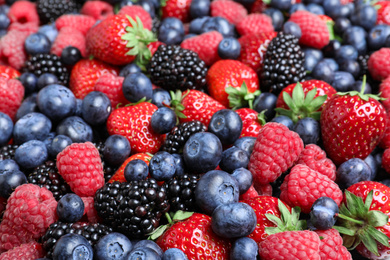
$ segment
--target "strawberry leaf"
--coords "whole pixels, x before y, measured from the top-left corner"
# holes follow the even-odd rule
[[[347,235],[352,237],[355,236],[356,232],[353,230],[340,226],[333,226],[333,228],[337,230],[339,233]]]
[[[371,252],[378,256],[379,256],[377,244],[375,240],[367,233],[366,232],[362,232],[359,236],[362,242],[367,249]]]
[[[193,212],[187,212],[179,210],[180,211],[178,211],[174,214],[172,218],[174,222],[184,220],[190,217],[195,213]]]
[[[169,226],[167,225],[163,225],[161,226],[160,226],[155,230],[153,232],[149,234],[148,240],[155,240],[159,237],[167,230]]]
[[[368,220],[368,222],[371,226],[376,227],[380,227],[385,225],[388,223],[389,217],[384,213],[380,211],[374,210],[367,212]]]
[[[385,234],[371,226],[368,226],[367,228],[367,232],[373,239],[377,241],[383,245],[387,247],[390,247],[389,241],[389,237],[385,235]]]
[[[235,110],[239,108],[246,107],[253,108],[253,102],[257,96],[261,93],[259,90],[253,91],[255,92],[248,92],[248,89],[246,84],[244,80],[241,86],[242,87],[234,87],[230,86],[226,88],[225,87],[225,91],[228,95],[229,105],[229,107]]]

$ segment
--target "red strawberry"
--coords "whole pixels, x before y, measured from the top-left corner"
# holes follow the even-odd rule
[[[161,12],[162,10],[162,17],[160,18],[164,19],[168,17],[174,17],[180,20],[184,23],[189,22],[190,20],[190,7],[192,0],[166,0],[162,2]]]
[[[221,60],[214,63],[210,68],[207,73],[207,77],[206,78],[208,86],[208,92],[210,96],[218,101],[225,106],[229,108],[229,101],[228,97],[227,88],[230,87],[240,89],[243,83],[245,82],[247,90],[245,94],[254,92],[259,89],[259,81],[256,72],[252,69],[239,61],[233,60]],[[233,107],[241,105],[230,101],[230,107]]]
[[[241,35],[254,34],[263,33],[274,32],[274,28],[273,26],[271,17],[267,15],[254,13],[249,15],[244,18],[238,23],[236,24],[236,28],[237,32]]]
[[[114,75],[118,75],[119,69],[98,60],[83,59],[75,64],[71,72],[70,79],[69,87],[77,98],[83,99],[89,92],[93,91],[95,83],[99,78],[102,74],[110,73]]]
[[[68,146],[61,152],[57,156],[57,160],[56,165],[60,174],[69,185],[72,191],[81,197],[90,197],[94,196],[96,191],[104,185],[104,175],[102,162],[97,148],[90,142],[84,143],[74,143]]]
[[[94,25],[96,21],[93,17],[85,15],[66,14],[61,16],[56,20],[55,25],[58,31],[65,27],[70,27],[74,30],[80,31],[84,36],[85,36],[90,28]]]
[[[150,51],[152,56],[154,55],[154,54],[157,50],[160,45],[164,45],[165,44],[159,41],[155,41],[157,42],[153,42],[149,44],[147,45],[149,46],[147,46]]]
[[[240,202],[242,200],[247,200],[260,196],[252,184],[250,187],[245,193],[241,194],[240,194],[239,198]]]
[[[4,65],[0,65],[0,77],[6,78],[9,79],[13,79],[18,77],[22,74],[19,71],[9,66]]]
[[[234,25],[238,23],[248,15],[248,13],[244,6],[237,2],[231,1],[212,1],[210,7],[211,16],[213,17],[217,17],[217,16],[225,18],[227,21]]]
[[[381,82],[379,89],[380,97],[382,97],[381,103],[382,103],[386,110],[386,111],[390,111],[390,76],[389,76]]]
[[[320,17],[315,14],[311,13],[307,11],[300,10],[293,13],[290,17],[289,21],[293,22],[299,25],[301,29],[302,35],[299,42],[301,44],[310,47],[321,49],[329,43],[330,37],[329,31],[327,27],[326,22],[321,19]]]
[[[0,256],[0,260],[16,260],[14,259],[23,260],[33,260],[42,258],[45,256],[44,251],[42,247],[38,242],[34,241],[31,242],[27,243],[26,243],[16,247],[8,251],[1,254]]]
[[[46,231],[49,226],[57,220],[57,216],[56,212],[57,202],[50,191],[33,184],[24,184],[19,186],[18,186],[8,199],[7,204],[0,227],[0,250],[7,251],[23,244],[38,240]]]
[[[96,20],[103,20],[107,18],[109,16],[114,14],[113,6],[106,2],[102,1],[86,1],[82,8],[81,7],[80,13],[86,15],[93,17]]]
[[[390,2],[388,1],[377,1],[374,6],[377,7],[377,24],[385,24],[390,25]]]
[[[8,13],[8,16],[12,24],[13,23],[20,23],[22,24],[31,22],[37,25],[39,25],[39,18],[36,7],[36,4],[29,1],[21,0],[22,1],[17,1],[12,4]]]
[[[354,91],[341,94],[334,94],[323,109],[321,116],[321,130],[325,150],[334,163],[338,165],[352,158],[359,158],[363,159],[367,157],[380,141],[384,134],[386,129],[387,114],[382,104],[378,101],[378,97],[374,95],[364,95],[364,86],[361,93]]]
[[[252,154],[251,153],[248,169],[252,172],[254,184],[264,185],[275,181],[278,177],[295,163],[298,159],[300,154],[303,149],[303,142],[297,133],[289,130],[286,126],[279,123],[270,122],[264,125],[261,129],[257,137]]]
[[[149,13],[144,9],[140,6],[136,5],[131,5],[133,6],[126,6],[122,7],[118,13],[118,14],[122,14],[127,15],[136,20],[136,17],[139,17],[143,25],[143,27],[149,30],[153,29],[152,28],[152,19]]]
[[[128,158],[118,169],[108,182],[111,183],[116,181],[121,182],[127,182],[124,176],[124,170],[128,163],[133,160],[138,159],[144,161],[148,166],[150,161],[150,159],[153,157],[149,154],[145,153],[136,153]]]
[[[207,66],[210,66],[218,60],[220,59],[218,52],[218,46],[220,42],[223,38],[222,34],[216,31],[212,31],[210,32],[204,33],[200,35],[189,38],[185,40],[180,44],[182,48],[191,50],[197,53],[200,59],[201,59],[205,62]]]
[[[0,112],[7,114],[10,118],[14,120],[16,115],[17,111],[21,104],[23,99],[25,90],[22,84],[19,80],[13,79],[8,79],[4,77],[0,77]]]
[[[380,50],[376,51],[370,55],[367,65],[368,65],[368,69],[372,77],[376,80],[380,81],[386,79],[390,74],[390,48],[381,48]]]
[[[252,109],[248,108],[240,108],[235,111],[240,117],[242,119],[243,127],[240,136],[240,138],[245,136],[252,137],[257,137],[262,127],[262,123],[260,118],[259,120],[259,113],[256,111]]]
[[[388,123],[386,127],[385,133],[384,134],[379,144],[379,148],[380,147],[384,149],[390,148],[390,123]],[[387,120],[389,121],[387,122],[390,122],[389,115],[387,111],[388,116]]]
[[[387,173],[390,173],[390,149],[388,148],[383,152],[382,159],[382,163],[381,163],[383,168],[384,168]]]
[[[146,102],[142,102],[138,104],[119,108],[111,113],[107,121],[107,130],[110,135],[116,134],[121,135],[127,138],[131,145],[131,151],[134,153],[144,153],[148,152],[153,154],[159,150],[163,142],[164,136],[156,133],[152,130],[150,123],[151,116],[157,109],[156,105]]]
[[[99,91],[107,95],[111,102],[112,109],[116,109],[119,104],[123,106],[124,105],[128,104],[129,102],[124,96],[122,89],[122,85],[124,80],[124,77],[116,76],[110,73],[106,73],[99,77],[94,86],[94,91]]]
[[[25,63],[27,59],[27,55],[24,48],[24,43],[26,39],[30,33],[26,32],[22,32],[17,30],[7,31],[7,34],[0,39],[0,61],[4,64],[9,65],[18,70],[22,68]]]
[[[86,58],[86,41],[85,37],[82,32],[78,31],[71,27],[63,27],[59,32],[55,40],[52,45],[50,52],[60,57],[61,57],[62,51],[65,47],[72,46],[80,50],[82,56]]]
[[[351,255],[345,246],[343,246],[343,240],[339,232],[335,229],[330,229],[328,230],[315,230],[315,232],[319,235],[321,239],[320,250],[319,255],[320,253],[321,260],[352,260],[352,256]]]

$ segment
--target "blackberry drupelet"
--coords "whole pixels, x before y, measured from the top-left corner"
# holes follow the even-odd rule
[[[164,183],[163,187],[167,190],[167,195],[169,200],[170,206],[170,211],[175,212],[179,210],[186,211],[198,211],[198,207],[196,205],[194,192],[199,179],[200,179],[200,175],[185,174],[181,176],[176,176],[172,179]]]
[[[102,161],[103,168],[104,174],[105,182],[108,182],[115,173],[117,171],[118,167],[115,167],[110,165],[106,162],[104,161],[103,152],[105,145],[103,142],[97,142],[99,143],[94,143],[95,147],[98,149],[100,157]]]
[[[261,75],[261,86],[263,91],[269,91],[278,94],[286,87],[290,84],[302,81],[306,74],[304,67],[304,55],[298,43],[298,39],[294,36],[290,34],[286,34],[280,31],[277,36],[270,42],[264,57],[264,63]]]
[[[154,17],[152,21],[152,32],[156,34],[158,33],[158,28],[159,30],[160,24],[161,22],[159,17]]]
[[[37,3],[37,10],[40,20],[41,24],[45,24],[53,22],[59,17],[64,14],[70,13],[74,13],[78,12],[78,7],[77,1],[71,0],[38,0]]]
[[[54,197],[57,201],[61,199],[64,195],[71,192],[70,186],[68,185],[58,172],[55,162],[51,161],[47,161],[42,165],[32,170],[28,177],[28,183],[36,184],[41,187],[45,187],[52,192]]]
[[[16,145],[13,145],[9,144],[11,145],[6,145],[0,148],[0,160],[11,159],[13,159],[14,161],[15,155],[15,150],[20,146]]]
[[[170,90],[181,89],[179,90],[194,89],[202,89],[206,84],[207,67],[203,60],[200,59],[198,55],[194,51],[184,49],[179,46],[171,45],[160,45],[151,59],[147,69],[153,83],[165,89]]]
[[[170,153],[180,153],[185,143],[189,138],[191,135],[199,132],[203,132],[206,131],[206,126],[202,123],[200,121],[194,120],[192,121],[183,123],[177,126],[175,126],[167,136],[165,141],[161,149]]]
[[[102,224],[96,223],[98,224],[82,223],[84,224],[74,223],[64,223],[59,221],[50,225],[48,229],[45,234],[41,237],[40,242],[42,243],[43,247],[47,253],[46,257],[52,258],[52,254],[56,243],[62,236],[71,233],[75,233],[84,236],[89,242],[93,247],[98,241],[102,237],[112,232],[111,228]]]
[[[365,74],[366,75],[369,74],[368,71],[368,60],[370,56],[371,55],[365,54],[367,55],[359,55],[357,59],[358,63],[360,67],[360,71],[359,78],[361,80]]]
[[[67,68],[62,64],[61,59],[57,55],[51,54],[38,54],[31,57],[26,63],[24,68],[24,72],[29,72],[34,74],[38,77],[45,73],[51,73],[55,75],[58,79],[60,84],[67,86],[69,78],[69,74]]]
[[[121,183],[117,182],[111,183],[107,183],[100,189],[96,192],[94,205],[98,214],[108,226],[112,227],[116,231],[133,238],[144,238],[158,227],[162,215],[169,210],[169,205],[165,188],[158,185],[156,180],[149,178],[150,179],[139,181],[133,181],[129,183]]]

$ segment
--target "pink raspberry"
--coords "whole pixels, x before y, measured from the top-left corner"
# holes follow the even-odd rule
[[[25,90],[22,84],[19,80],[15,79],[8,79],[0,76],[0,112],[7,114],[10,118],[14,120],[16,115],[17,111],[21,104],[24,96]]]
[[[96,20],[103,20],[109,16],[114,14],[114,11],[112,6],[106,2],[102,1],[86,1],[81,10],[80,13],[86,15],[93,17]]]
[[[65,27],[69,27],[79,31],[85,36],[90,28],[96,23],[96,21],[93,17],[85,15],[67,14],[61,16],[56,20],[55,24],[58,31]]]
[[[1,254],[0,256],[0,260],[34,260],[39,258],[43,258],[45,255],[44,251],[42,247],[38,242],[34,241],[27,243],[17,246],[10,250]]]
[[[9,65],[18,70],[22,68],[24,64],[27,59],[27,55],[24,48],[24,43],[29,34],[29,33],[17,31],[18,30],[14,30],[7,32],[7,34],[0,39],[0,60],[5,64]]]
[[[343,240],[339,232],[335,229],[331,229],[327,230],[316,230],[315,232],[319,235],[321,239],[320,250],[320,254],[321,260],[352,260],[352,257],[348,250],[344,245],[343,247]]]
[[[29,34],[35,33],[38,31],[39,27],[39,25],[33,22],[22,23],[16,22],[14,23],[13,23],[8,27],[8,31],[16,31],[25,32]]]
[[[237,24],[238,23],[248,15],[248,13],[244,6],[239,3],[232,1],[212,1],[210,7],[211,16],[215,17],[219,16],[224,18],[233,24]]]
[[[72,46],[80,50],[81,53],[84,58],[86,55],[86,39],[82,32],[75,30],[71,27],[63,27],[59,32],[51,48],[51,53],[56,55],[60,57],[63,49],[69,46]]]
[[[368,60],[368,69],[372,77],[376,80],[380,81],[386,79],[390,74],[390,48],[381,48],[381,49],[371,54]]]
[[[256,14],[251,14],[243,18],[240,22],[236,24],[236,29],[237,31],[241,36],[249,34],[254,34],[272,32],[274,31],[274,28],[272,24],[272,19],[267,15],[254,13]]]
[[[385,170],[386,172],[390,174],[390,148],[388,148],[383,152],[382,159],[382,166]]]
[[[15,22],[23,24],[28,23],[33,23],[37,25],[39,25],[40,20],[37,12],[36,5],[30,1],[22,0],[21,1],[17,1],[13,4],[11,6],[9,11],[8,16],[11,22],[12,23],[16,23]]]
[[[94,206],[94,198],[92,197],[82,197],[81,199],[83,200],[84,204],[84,216],[82,217],[86,216],[88,221],[88,223],[94,224],[95,223],[99,223],[101,219],[100,219]]]
[[[390,112],[390,77],[389,75],[386,79],[381,82],[379,89],[380,95],[385,100],[381,100],[381,102],[385,108],[387,112]]]

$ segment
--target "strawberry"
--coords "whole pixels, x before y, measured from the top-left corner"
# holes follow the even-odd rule
[[[324,147],[327,154],[337,166],[351,158],[359,158],[363,159],[368,156],[380,141],[384,135],[386,128],[387,114],[382,104],[378,101],[379,97],[371,94],[364,94],[365,84],[364,82],[361,92],[354,91],[343,93],[338,93],[332,96],[322,111],[320,123]]]
[[[241,35],[254,34],[263,33],[274,32],[274,28],[273,26],[271,17],[267,15],[254,13],[249,15],[245,17],[238,23],[236,25],[237,32]]]
[[[22,102],[24,96],[25,90],[22,84],[19,80],[15,79],[9,79],[4,77],[0,77],[0,111],[8,115],[11,119],[15,120],[16,113]]]
[[[152,157],[150,154],[146,153],[136,153],[125,160],[125,162],[119,167],[115,173],[108,182],[111,183],[116,181],[121,182],[127,182],[124,176],[124,170],[128,163],[133,160],[138,159],[144,161],[148,166],[150,161],[150,160]]]
[[[164,135],[158,134],[153,131],[150,122],[151,116],[157,109],[156,105],[146,102],[142,102],[137,104],[119,108],[112,112],[107,120],[107,129],[109,134],[112,135],[116,134],[121,135],[127,138],[131,145],[131,151],[134,153],[144,153],[148,152],[154,154],[160,149],[164,139]]]
[[[369,56],[368,63],[367,63],[370,74],[374,79],[380,81],[386,79],[390,74],[390,48],[381,48],[380,50],[376,51]]]
[[[379,148],[380,147],[384,149],[390,148],[390,123],[388,123],[386,127],[385,133],[384,134],[379,144]],[[387,111],[388,116],[387,120],[389,120],[389,114],[388,114],[389,112]]]
[[[18,77],[22,74],[19,71],[10,66],[2,65],[0,65],[0,77],[6,78],[9,79],[13,79]]]
[[[168,17],[172,17],[176,18],[180,20],[184,23],[190,22],[190,7],[192,0],[164,0],[161,5],[162,17],[160,18],[164,19]]]
[[[321,260],[352,260],[352,256],[351,255],[345,246],[343,246],[343,240],[339,232],[335,229],[330,229],[328,230],[315,230],[315,232],[319,235],[321,239],[320,250],[319,255],[320,253]]]
[[[210,10],[212,18],[213,17],[217,17],[217,16],[225,18],[227,21],[234,25],[238,23],[248,15],[247,11],[243,5],[237,2],[231,1],[212,1],[210,5]]]
[[[384,168],[387,173],[390,173],[390,150],[388,147],[383,153],[382,157],[382,161],[381,164],[383,168]]]
[[[124,80],[124,77],[116,76],[110,73],[106,73],[99,77],[94,86],[94,91],[99,91],[107,95],[111,102],[112,109],[116,109],[118,105],[122,106],[128,104],[129,102],[124,96],[122,89],[122,85]]]
[[[113,6],[106,2],[96,0],[98,1],[86,1],[84,5],[82,7],[80,11],[81,14],[87,15],[92,17],[96,20],[103,20],[110,16],[114,14]]]
[[[230,87],[240,89],[242,84],[245,82],[247,92],[252,93],[259,89],[259,81],[256,72],[252,69],[246,65],[239,61],[233,60],[221,60],[214,63],[210,68],[207,73],[206,79],[208,86],[208,92],[212,98],[220,102],[223,106],[229,107],[229,101],[228,97],[227,88]],[[233,104],[231,103],[230,107],[241,105],[242,104]]]
[[[390,25],[390,2],[388,1],[377,1],[374,6],[377,8],[377,24],[385,24]]]
[[[143,25],[143,27],[149,30],[153,29],[152,28],[152,19],[149,13],[144,9],[140,6],[136,5],[132,5],[130,6],[125,6],[120,9],[118,13],[119,14],[124,14],[129,16],[135,20],[136,20],[136,17],[139,17]]]
[[[252,109],[248,108],[240,108],[235,111],[240,117],[242,119],[243,127],[240,136],[240,138],[245,136],[252,137],[257,137],[261,128],[262,128],[262,124],[266,122],[264,120],[258,112]]]

